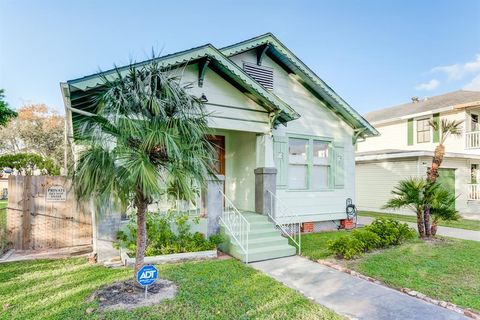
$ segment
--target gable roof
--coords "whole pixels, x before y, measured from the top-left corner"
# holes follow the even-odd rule
[[[363,136],[369,136],[378,135],[378,131],[346,102],[316,74],[271,33],[266,34],[219,49],[222,53],[229,57],[257,48],[265,47],[265,53],[277,63],[284,67],[287,71],[296,75],[298,81],[302,84],[319,99],[324,101],[329,108],[351,126],[361,132]]]
[[[391,107],[385,108],[370,112],[365,114],[366,119],[371,122],[376,122],[399,119],[424,112],[431,112],[450,107],[452,109],[457,106],[472,102],[478,102],[480,105],[480,91],[474,91],[459,90],[452,92],[432,97],[416,102],[412,102]]]
[[[367,136],[377,135],[378,133],[374,127],[352,108],[271,33],[267,34],[226,47],[219,50],[210,44],[133,64],[135,68],[155,61],[166,69],[188,64],[195,63],[208,58],[210,62],[208,67],[213,69],[251,98],[269,111],[278,111],[278,121],[284,123],[301,117],[294,109],[278,97],[274,93],[267,90],[230,59],[228,57],[266,45],[265,52],[283,67],[297,76],[297,80],[318,98],[326,103],[330,109],[356,130],[356,135]],[[118,69],[121,75],[127,73],[130,66],[124,66],[69,81],[61,86],[68,114],[72,108],[94,113],[95,106],[91,102],[96,90],[103,85],[101,76],[114,77]],[[72,121],[86,115],[77,113],[72,115]]]
[[[202,46],[133,64],[134,67],[139,67],[155,61],[162,67],[166,69],[188,64],[195,63],[202,59],[210,59],[209,67],[213,67],[225,77],[229,79],[236,87],[242,89],[251,98],[269,111],[279,110],[279,117],[282,123],[298,118],[300,115],[292,108],[282,100],[267,90],[249,76],[238,66],[225,56],[217,49],[210,44]],[[89,96],[94,94],[96,89],[102,86],[102,80],[101,75],[108,77],[115,77],[117,73],[116,69],[112,69],[106,71],[76,79],[67,81],[70,103],[72,108],[76,108],[92,112],[95,106],[88,105],[91,100]],[[121,75],[126,74],[130,66],[126,66],[117,68]]]

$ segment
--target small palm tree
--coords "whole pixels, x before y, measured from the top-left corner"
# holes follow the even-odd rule
[[[456,220],[458,217],[458,212],[454,209],[455,195],[450,191],[444,188],[437,182],[429,182],[428,180],[420,178],[411,178],[400,181],[398,185],[392,190],[392,194],[396,196],[389,200],[383,209],[392,209],[409,208],[416,214],[417,220],[417,229],[421,238],[425,238],[425,230],[423,213],[426,205],[430,205],[430,212],[434,217],[434,231],[433,235],[435,235],[437,226],[440,220]]]
[[[169,190],[175,189],[176,200],[194,201],[197,195],[192,185],[201,186],[207,176],[212,174],[213,149],[207,139],[207,114],[201,101],[187,92],[189,85],[182,84],[178,76],[170,72],[164,72],[156,62],[140,67],[130,66],[128,71],[124,76],[118,69],[114,77],[103,77],[103,84],[97,97],[93,102],[97,114],[86,118],[81,128],[79,139],[85,145],[85,149],[80,155],[74,175],[74,181],[78,197],[82,199],[97,199],[99,203],[113,200],[124,208],[128,206],[136,209],[137,236],[135,274],[143,266],[146,243],[146,216],[148,205],[163,194],[173,194]]]
[[[450,191],[442,187],[437,183],[438,188],[434,191],[430,200],[431,205],[430,212],[433,218],[431,229],[431,235],[435,236],[437,231],[438,225],[441,220],[445,221],[458,220],[460,216],[454,205],[456,200],[456,196]]]
[[[442,122],[430,121],[429,123],[432,128],[436,131],[440,132],[439,144],[435,148],[434,154],[430,168],[427,172],[427,180],[433,183],[437,181],[438,175],[438,170],[443,160],[445,153],[445,148],[444,144],[446,140],[449,136],[461,136],[462,132],[462,126],[463,121],[457,120],[449,120],[445,118],[440,121]],[[424,215],[425,233],[428,238],[432,234],[431,230],[430,221],[430,205],[426,204],[424,211]]]
[[[425,237],[425,230],[423,216],[423,212],[425,201],[425,190],[428,184],[425,179],[415,178],[408,178],[408,179],[400,181],[398,185],[390,192],[396,197],[390,199],[383,208],[386,209],[396,209],[407,208],[411,210],[416,214],[417,220],[417,229],[421,238]]]

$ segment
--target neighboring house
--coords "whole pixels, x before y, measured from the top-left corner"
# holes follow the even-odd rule
[[[223,189],[227,198],[219,203],[230,204],[228,214],[234,214],[236,210],[250,222],[252,245],[257,249],[251,253],[250,260],[275,256],[266,254],[267,248],[262,247],[262,242],[272,241],[272,246],[279,250],[271,236],[275,229],[266,226],[260,215],[252,216],[252,212],[268,215],[278,221],[296,223],[313,222],[314,229],[330,228],[346,217],[345,208],[347,198],[355,198],[355,170],[354,147],[357,139],[375,135],[377,131],[271,33],[220,49],[216,48],[210,44],[157,58],[162,67],[182,71],[182,81],[193,83],[191,93],[203,99],[208,111],[212,113],[209,119],[209,125],[212,129],[212,142],[217,146],[218,156],[217,172],[224,177]],[[62,84],[67,116],[73,137],[79,120],[93,110],[89,105],[89,99],[101,82],[99,73]],[[214,201],[206,195],[208,211]],[[256,238],[264,231],[266,235],[265,241]],[[217,213],[207,212],[208,218],[215,217]],[[228,219],[223,214],[222,224],[228,224]],[[235,225],[226,225],[233,229]]]
[[[385,211],[380,209],[391,196],[391,191],[400,180],[413,176],[418,177],[425,177],[432,160],[433,152],[439,141],[439,133],[429,125],[429,121],[437,122],[444,119],[464,121],[461,136],[457,137],[450,136],[445,143],[446,154],[439,173],[439,180],[446,187],[451,189],[457,197],[455,205],[457,210],[465,216],[480,219],[480,130],[479,122],[480,114],[480,92],[461,90],[423,99],[412,98],[412,102],[367,113],[365,117],[380,132],[379,136],[366,139],[357,144],[356,164],[357,204],[360,209],[364,210]],[[401,210],[402,213],[410,213],[406,210]]]

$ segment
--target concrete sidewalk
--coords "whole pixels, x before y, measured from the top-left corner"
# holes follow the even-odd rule
[[[319,264],[299,256],[283,258],[253,263],[249,264],[254,268],[263,272],[289,287],[301,292],[306,296],[314,299],[314,301],[342,315],[352,319],[379,320],[443,320],[470,319],[458,313],[423,301],[400,292],[344,273]]]
[[[439,235],[454,238],[467,240],[480,241],[480,231],[469,230],[449,227],[438,226],[437,235]],[[363,216],[358,216],[358,223],[364,225],[370,224],[375,218]],[[417,226],[415,223],[405,222],[411,227],[417,230]]]

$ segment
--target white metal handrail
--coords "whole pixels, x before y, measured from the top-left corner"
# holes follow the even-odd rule
[[[294,244],[298,250],[298,254],[301,255],[301,225],[300,220],[298,214],[290,215],[284,214],[292,211],[273,193],[269,190],[266,191],[269,193],[270,199],[270,212],[267,213],[268,217],[272,220],[276,227],[279,228],[283,235],[289,238]],[[277,211],[283,213],[280,218],[277,214]],[[283,220],[285,219],[286,221],[280,223],[279,219]]]
[[[468,187],[468,192],[467,199],[470,200],[480,200],[480,184],[469,184]]]
[[[465,137],[466,149],[469,149],[480,148],[480,131],[471,131],[469,132],[465,132]]]
[[[250,224],[246,218],[241,213],[233,204],[227,196],[221,191],[218,191],[222,194],[224,201],[224,206],[222,214],[220,218],[221,223],[223,224],[242,251],[244,252],[245,256],[245,263],[249,263],[249,242]]]

